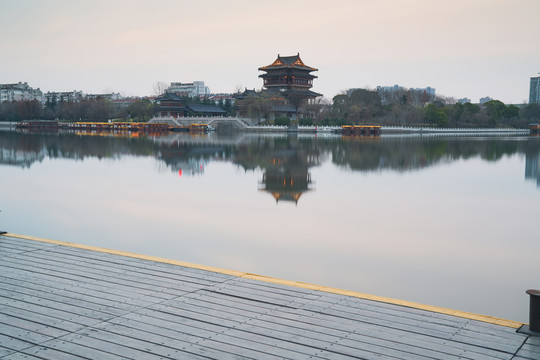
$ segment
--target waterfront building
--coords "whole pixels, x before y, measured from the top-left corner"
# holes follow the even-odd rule
[[[302,61],[298,53],[296,56],[283,56],[278,55],[277,59],[271,64],[266,66],[261,67],[257,70],[265,72],[258,76],[263,79],[263,88],[284,98],[291,104],[297,108],[304,102],[323,95],[310,90],[313,85],[313,79],[318,77],[310,73],[318,70],[318,69],[308,66]]]
[[[35,89],[29,86],[27,82],[21,82],[13,84],[0,84],[0,102],[25,101],[25,100],[30,101],[35,100],[41,103],[43,102],[43,93],[39,88]]]
[[[156,99],[157,108],[156,109],[156,116],[163,117],[172,117],[176,118],[188,116],[224,116],[226,112],[219,106],[208,104],[199,104],[186,101],[186,97],[181,97],[174,93],[165,92],[166,93],[157,98]]]
[[[529,104],[540,104],[540,76],[535,76],[537,77],[531,77],[530,80]]]
[[[173,118],[183,117],[186,111],[184,100],[175,93],[166,92],[162,95],[156,98],[156,102],[157,106],[156,111],[157,116],[164,117],[175,117]]]
[[[461,98],[457,100],[458,103],[463,104],[467,103],[471,103],[471,99],[464,97],[466,98]]]
[[[170,93],[174,93],[181,97],[189,97],[194,98],[196,97],[201,98],[210,96],[210,90],[206,85],[205,87],[204,81],[194,81],[190,83],[172,82],[166,90],[166,92]]]

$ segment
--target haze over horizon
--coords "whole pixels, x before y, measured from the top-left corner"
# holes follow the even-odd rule
[[[276,1],[268,2],[241,0],[200,2],[167,0],[68,1],[64,0],[0,0],[0,25],[3,36],[0,46],[0,83],[24,82],[45,92],[81,90],[88,93],[118,92],[126,96],[153,95],[155,83],[203,81],[215,93],[263,87],[258,68],[274,61],[278,54],[285,56],[299,53],[305,64],[319,69],[312,89],[330,99],[348,88],[369,88],[398,85],[411,88],[434,87],[438,95],[459,98],[468,97],[474,102],[486,96],[514,105],[528,101],[530,77],[540,73],[540,42],[537,17],[540,12],[540,0],[458,0],[451,2],[424,0],[398,0]]]

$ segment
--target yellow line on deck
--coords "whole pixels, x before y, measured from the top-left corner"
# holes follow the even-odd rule
[[[225,269],[158,257],[144,255],[128,252],[74,243],[9,233],[6,233],[2,236],[31,240],[53,244],[111,254],[176,265],[219,273],[243,278],[301,288],[326,292],[341,295],[349,296],[397,305],[438,313],[484,322],[517,329],[524,323],[488,316],[454,310],[407,301],[378,296],[352,291],[345,290],[324,286],[269,277],[232,270]]]

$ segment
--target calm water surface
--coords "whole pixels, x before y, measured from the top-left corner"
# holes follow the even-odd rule
[[[0,130],[0,230],[163,257],[351,290],[526,322],[528,321],[528,288],[540,288],[540,237],[537,230],[540,216],[540,137],[386,137],[366,139],[345,139],[341,137],[232,135],[141,137],[84,136],[72,134],[27,134]]]

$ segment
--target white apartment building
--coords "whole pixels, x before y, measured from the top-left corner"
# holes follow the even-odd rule
[[[183,95],[191,97],[208,97],[210,94],[210,89],[204,85],[204,81],[194,81],[191,83],[172,82],[170,87],[165,91],[175,93],[180,96]]]
[[[76,90],[69,92],[47,92],[44,96],[44,103],[48,102],[46,101],[53,102],[77,102],[81,101],[84,97],[84,95],[82,91],[74,91]]]
[[[38,88],[34,89],[27,84],[27,82],[22,83],[20,82],[15,84],[0,84],[0,102],[5,102],[31,100],[43,101],[43,95],[42,91]]]

